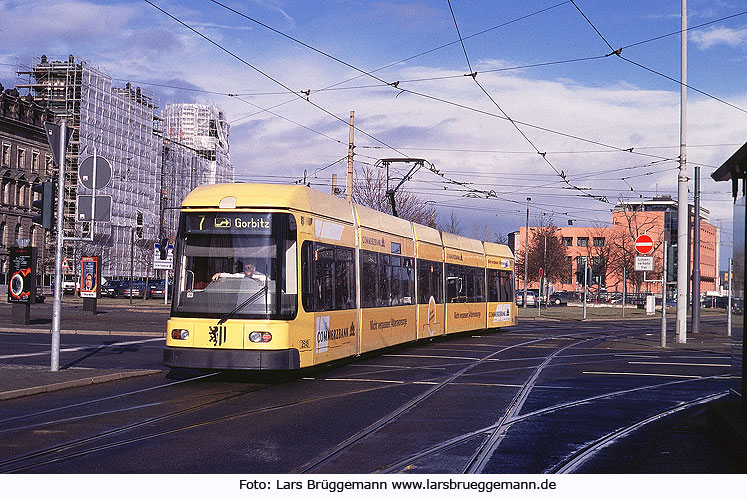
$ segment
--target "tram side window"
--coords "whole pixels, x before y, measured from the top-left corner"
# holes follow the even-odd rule
[[[461,266],[450,264],[446,264],[446,281],[447,301],[452,303],[457,302],[466,302],[466,285],[464,282],[464,275],[461,271]]]
[[[378,288],[378,253],[367,251],[361,251],[360,254],[361,265],[360,263],[361,281],[361,295],[362,307],[369,308],[377,306]]]
[[[414,304],[414,259],[410,258],[367,251],[361,251],[361,290],[363,307],[384,307],[394,305]]]
[[[474,267],[451,264],[447,264],[446,274],[447,278],[447,300],[450,302],[483,302],[485,299],[485,282],[484,269]]]
[[[501,282],[500,291],[500,296],[499,301],[504,302],[514,302],[514,284],[513,273],[510,271],[500,271],[500,284]]]
[[[349,248],[310,242],[306,241],[302,247],[302,288],[303,292],[302,301],[306,311],[315,311],[341,310],[355,308],[355,275],[353,250]]]
[[[488,279],[487,283],[488,293],[488,302],[497,302],[504,301],[502,297],[502,291],[501,272],[497,270],[493,269],[488,269]]]
[[[418,303],[423,304],[428,304],[432,295],[436,303],[443,303],[443,270],[442,263],[423,260],[418,260]]]

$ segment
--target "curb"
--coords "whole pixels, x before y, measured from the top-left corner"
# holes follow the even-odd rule
[[[52,392],[60,390],[113,381],[120,380],[142,376],[158,374],[164,372],[161,370],[134,370],[132,371],[115,373],[91,377],[87,377],[39,386],[0,392],[0,401],[33,395]]]
[[[165,331],[131,331],[109,330],[88,330],[82,329],[78,330],[68,329],[64,329],[59,331],[61,335],[75,335],[79,334],[102,335],[128,335],[141,336],[166,337]],[[34,328],[8,327],[0,327],[3,332],[12,333],[43,334],[51,334],[51,327],[47,329]]]

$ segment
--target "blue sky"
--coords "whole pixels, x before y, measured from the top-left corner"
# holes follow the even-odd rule
[[[679,80],[679,34],[641,43],[680,30],[680,1],[617,0],[475,1],[452,0],[451,6],[465,44],[462,48],[448,1],[228,1],[224,4],[297,40],[291,40],[210,1],[151,1],[222,47],[226,52],[143,1],[52,0],[48,1],[0,1],[5,20],[0,27],[0,82],[7,87],[17,83],[14,71],[42,54],[61,59],[73,54],[108,72],[121,86],[128,80],[155,91],[162,105],[179,100],[220,103],[232,124],[230,142],[238,180],[288,182],[306,177],[321,189],[328,189],[331,173],[344,174],[344,161],[321,170],[347,154],[349,111],[356,112],[356,168],[401,153],[430,160],[446,177],[421,170],[408,185],[426,200],[434,200],[444,216],[454,209],[469,236],[477,225],[508,233],[523,224],[526,196],[533,198],[533,213],[551,215],[557,224],[596,225],[610,222],[610,209],[618,200],[676,193],[676,162],[679,140],[679,85],[660,74]],[[731,214],[729,186],[710,182],[710,174],[747,139],[747,5],[737,1],[689,0],[688,17],[690,27],[732,17],[691,31],[688,37],[688,84],[712,97],[688,90],[688,160],[702,165],[703,205],[711,211],[712,223],[722,228],[724,254],[730,254]],[[444,179],[466,183],[478,193],[496,193],[488,200],[466,197],[470,192]],[[287,91],[312,90],[308,103]],[[610,46],[626,57],[609,56]],[[562,182],[561,172],[579,191]],[[516,128],[505,117],[521,123]]]

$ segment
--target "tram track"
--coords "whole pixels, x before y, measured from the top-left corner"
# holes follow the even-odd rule
[[[59,455],[78,446],[94,442],[126,432],[160,423],[208,408],[217,404],[232,401],[236,398],[268,388],[261,387],[248,391],[244,391],[202,404],[193,406],[156,417],[141,420],[89,436],[52,446],[0,461],[0,473],[12,473],[25,472],[42,466],[76,458],[91,454],[190,430],[265,412],[281,410],[300,405],[386,389],[386,387],[378,387],[361,389],[303,399],[280,404],[270,405],[245,411],[234,413],[211,419],[201,420],[194,423],[169,428],[165,430],[94,446],[71,452],[64,455]],[[32,463],[22,463],[35,459],[39,459]]]
[[[486,361],[508,350],[529,345],[556,339],[570,337],[577,334],[554,335],[503,347],[469,364],[452,375],[441,381],[429,389],[355,434],[349,437],[330,450],[293,471],[293,473],[311,473],[318,471],[320,467],[328,463],[342,452],[348,449],[356,443],[375,433],[431,396],[455,380]],[[525,399],[522,388],[515,397],[507,412],[515,404],[522,404]],[[534,381],[539,372],[535,372],[535,376],[529,379]],[[579,342],[585,342],[591,339],[585,339]],[[563,346],[562,350],[571,346]]]
[[[213,418],[201,418],[199,412],[213,408],[245,406],[240,397],[251,395],[278,384],[265,385],[247,390],[229,390],[219,394],[213,393],[218,398],[153,417],[138,419],[98,433],[46,447],[0,461],[0,472],[31,472],[78,458],[149,441],[157,443],[159,438],[268,412],[293,413],[285,410],[304,405],[374,393],[396,387],[430,385],[426,390],[398,405],[395,409],[340,441],[333,447],[287,472],[304,473],[334,470],[335,460],[434,396],[439,391],[465,377],[532,370],[516,386],[520,385],[496,422],[436,443],[385,466],[376,467],[369,472],[403,472],[413,464],[426,462],[440,453],[460,445],[473,446],[470,440],[479,441],[462,469],[463,473],[479,473],[500,444],[511,426],[550,413],[628,394],[718,378],[713,376],[638,386],[621,391],[607,392],[587,398],[559,403],[521,415],[521,409],[537,385],[540,376],[545,368],[577,364],[576,358],[606,359],[611,356],[648,356],[661,352],[653,349],[612,351],[604,353],[564,353],[586,343],[634,339],[629,328],[622,333],[594,335],[590,332],[558,333],[530,339],[518,333],[509,337],[519,343],[497,346],[483,345],[494,349],[474,361],[466,363],[425,364],[421,366],[383,366],[381,370],[356,371],[355,376],[406,370],[426,370],[428,376],[414,380],[403,380],[394,384],[370,387],[370,383],[385,382],[366,378],[368,386],[350,390],[336,390],[337,385],[331,386],[334,393],[309,396],[232,412]],[[196,381],[217,374],[207,374],[202,376],[97,399],[2,419],[0,425],[72,410],[94,404]],[[544,356],[517,356],[498,359],[499,355],[513,349],[538,346],[553,351]],[[534,362],[530,365],[510,366],[503,369],[473,372],[476,367],[494,366],[497,361],[515,363]],[[130,406],[112,410],[120,412],[147,410],[156,404],[139,401]],[[43,425],[31,423],[10,429],[0,429],[0,433],[21,432]],[[89,413],[72,417],[60,416],[60,423],[67,423],[68,419],[86,419],[109,413]],[[185,400],[200,396],[193,393],[187,398],[163,400],[164,403]],[[300,382],[326,379],[293,377]],[[432,372],[440,369],[455,371],[449,375]],[[559,338],[572,343],[558,347]],[[139,435],[127,435],[127,433],[140,433],[142,428],[148,431]],[[332,383],[349,380],[330,378]]]
[[[645,426],[674,414],[680,411],[688,409],[694,406],[705,404],[716,400],[726,396],[729,391],[723,391],[682,403],[664,410],[609,433],[583,447],[569,456],[564,458],[561,462],[551,467],[544,473],[563,474],[576,472],[584,463],[604,448],[623,438]]]
[[[705,376],[700,379],[691,379],[665,382],[660,384],[655,384],[640,386],[623,390],[605,393],[585,398],[557,404],[513,417],[504,421],[456,436],[448,440],[433,445],[403,459],[373,472],[378,473],[394,473],[403,472],[414,463],[482,435],[487,435],[496,431],[505,432],[512,425],[536,417],[602,400],[609,399],[638,392],[665,388],[681,384],[691,384],[699,381],[716,379],[725,377],[726,375]],[[700,401],[701,397],[694,401]]]

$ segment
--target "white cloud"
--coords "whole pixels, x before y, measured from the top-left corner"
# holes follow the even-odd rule
[[[738,47],[747,48],[747,28],[741,29],[736,29],[721,26],[703,30],[697,30],[690,33],[690,39],[702,49],[708,49],[721,44],[727,45],[733,47]]]

